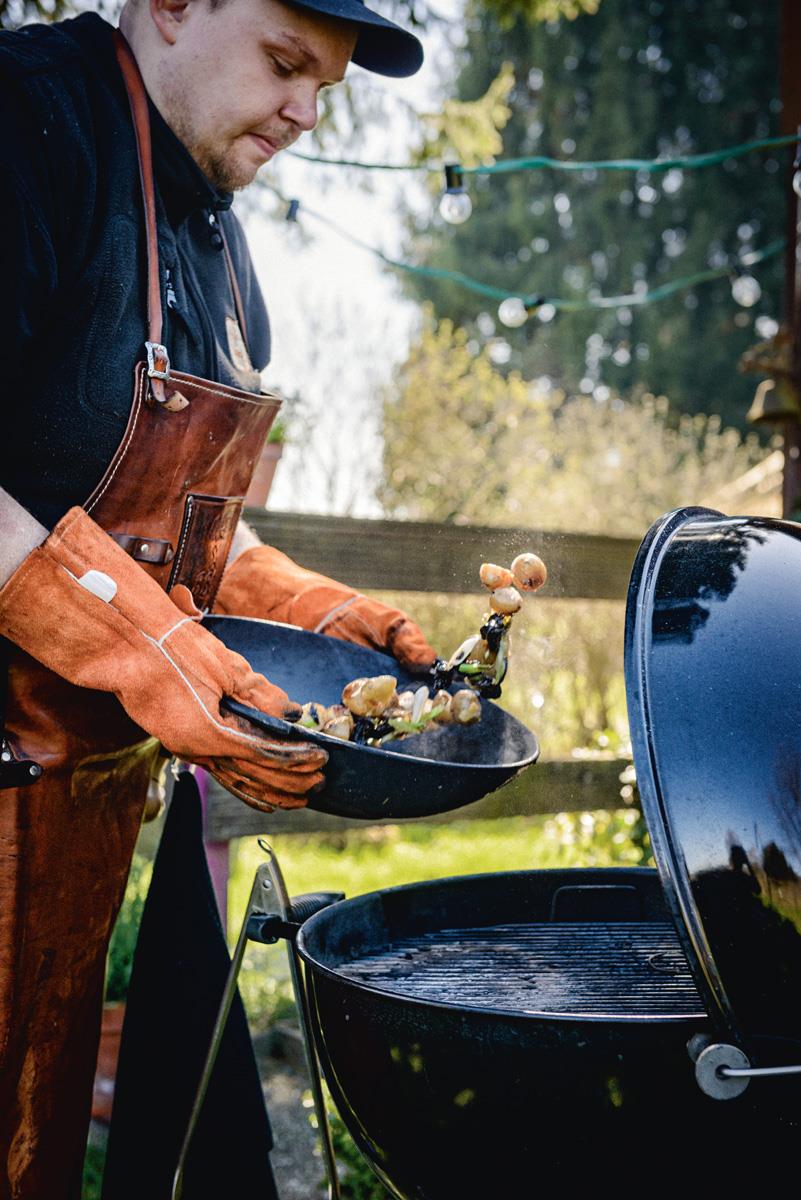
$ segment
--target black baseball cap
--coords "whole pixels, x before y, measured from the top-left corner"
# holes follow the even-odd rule
[[[366,69],[382,75],[399,78],[411,76],[418,71],[423,61],[423,47],[416,36],[369,8],[360,0],[290,0],[290,5],[318,12],[359,26],[359,32],[352,58],[353,62]]]

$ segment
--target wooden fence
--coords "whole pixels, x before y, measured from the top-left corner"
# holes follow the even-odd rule
[[[360,588],[415,592],[474,593],[477,566],[484,560],[507,562],[524,548],[534,548],[549,565],[549,583],[541,598],[624,599],[638,544],[637,540],[580,534],[562,534],[519,528],[359,519],[249,510],[245,517],[263,539],[309,567]],[[621,776],[628,763],[615,759],[544,760],[487,798],[457,811],[429,819],[439,822],[505,815],[615,808],[621,806]],[[206,837],[216,848],[217,857],[226,856],[228,841],[243,836],[284,832],[306,833],[362,826],[366,823],[303,810],[266,815],[249,808],[211,781],[208,798]]]

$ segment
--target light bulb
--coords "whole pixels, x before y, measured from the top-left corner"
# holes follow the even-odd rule
[[[439,209],[441,215],[446,222],[455,225],[461,225],[469,218],[472,212],[472,202],[464,187],[462,167],[457,164],[446,164],[445,169],[445,190],[440,200]]]
[[[763,339],[768,340],[776,336],[779,330],[779,323],[773,318],[767,315],[763,315],[756,318],[754,323],[756,332]]]
[[[508,297],[501,302],[498,309],[498,317],[502,324],[511,328],[519,328],[526,322],[528,315],[527,308],[520,297]]]
[[[453,225],[460,225],[468,220],[472,212],[472,203],[468,194],[462,189],[450,189],[442,194],[439,206],[439,213],[445,221]]]
[[[792,179],[792,184],[793,190],[797,196],[801,197],[801,168],[795,170]]]
[[[736,276],[732,283],[732,295],[735,301],[744,308],[749,308],[755,305],[760,299],[762,292],[760,284],[753,276],[745,274]]]

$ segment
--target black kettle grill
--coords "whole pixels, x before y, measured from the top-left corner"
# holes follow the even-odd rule
[[[317,1069],[319,1064],[348,1131],[390,1193],[401,1200],[485,1200],[534,1196],[542,1184],[639,1195],[645,1181],[741,1194],[751,1178],[795,1178],[801,1130],[801,532],[796,524],[723,515],[696,507],[671,513],[652,528],[639,551],[630,585],[626,623],[627,696],[637,778],[659,869],[527,871],[445,879],[376,892],[339,903],[330,895],[289,903],[274,859],[259,868],[237,955],[247,940],[287,939],[313,1071],[314,1087],[331,1176],[329,1196],[339,1196]]]

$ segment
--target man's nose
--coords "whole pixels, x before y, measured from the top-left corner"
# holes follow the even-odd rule
[[[295,89],[282,107],[281,114],[284,118],[290,121],[302,131],[309,131],[315,127],[318,117],[317,91],[312,88]]]

